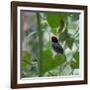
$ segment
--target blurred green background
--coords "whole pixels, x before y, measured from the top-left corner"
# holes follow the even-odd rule
[[[39,12],[23,11],[22,9],[21,14],[21,24],[22,40],[21,47],[22,45],[21,56],[21,78],[36,77],[62,76],[79,75],[79,57],[80,59],[79,50],[79,33],[80,13],[76,13],[58,12]],[[62,45],[64,52],[63,54],[57,54],[57,53],[53,51],[51,44],[51,37],[54,36],[58,38],[60,44]]]

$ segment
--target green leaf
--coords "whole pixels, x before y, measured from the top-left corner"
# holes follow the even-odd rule
[[[76,52],[74,55],[74,57],[78,63],[79,61],[79,52]]]
[[[23,68],[27,67],[27,66],[29,63],[30,57],[31,59],[31,54],[27,52],[23,52],[22,57],[22,67],[25,67]]]
[[[47,51],[43,51],[42,58],[42,65],[41,69],[42,67],[42,72],[43,74],[51,69],[52,67],[51,68],[52,63],[51,58],[52,58],[52,54],[50,50],[45,50]]]
[[[44,74],[44,73],[49,71],[55,68],[65,62],[66,60],[64,55],[57,55],[53,58],[52,52],[48,49],[49,50],[43,51],[42,67],[42,74]]]
[[[75,39],[71,38],[67,30],[67,28],[63,33],[59,35],[59,39],[61,42],[66,41],[66,45],[70,48],[72,48],[74,40]]]
[[[71,62],[71,65],[70,65],[72,69],[78,69],[79,67],[79,52],[77,52],[74,54],[74,58],[75,60]]]
[[[47,13],[47,20],[49,24],[52,28],[56,28],[60,25],[60,21],[63,20],[67,20],[67,18],[68,14],[64,13]]]
[[[65,22],[62,20],[60,22],[58,33],[61,33],[62,29],[63,30]]]
[[[70,66],[71,66],[72,69],[78,69],[79,67],[79,63],[72,61]]]
[[[59,65],[66,61],[66,59],[64,55],[56,55],[54,59],[53,60],[55,61],[55,65],[58,64],[56,65],[60,64]]]
[[[26,68],[28,64],[24,62],[23,61],[21,65],[22,69],[25,69]]]
[[[61,34],[59,36],[59,40],[63,42],[63,41],[67,41],[66,40],[69,36],[70,35],[66,32],[68,31],[66,30]]]
[[[29,61],[30,63],[31,54],[29,52],[25,51],[26,52],[22,52],[22,56],[21,67],[21,73],[22,73],[21,77],[26,77],[30,76],[29,73],[30,69],[30,65]]]
[[[72,48],[74,40],[73,38],[69,37],[66,39],[66,45],[70,48]]]
[[[51,32],[55,35],[57,35],[57,28],[52,28],[52,31]]]

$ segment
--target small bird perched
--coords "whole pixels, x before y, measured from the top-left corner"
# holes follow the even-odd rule
[[[61,45],[59,44],[58,39],[54,36],[51,37],[52,43],[52,47],[55,52],[59,54],[63,54],[63,49]]]

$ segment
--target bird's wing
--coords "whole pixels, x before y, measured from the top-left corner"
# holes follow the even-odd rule
[[[54,45],[57,46],[55,47],[62,48],[62,46],[58,43]]]

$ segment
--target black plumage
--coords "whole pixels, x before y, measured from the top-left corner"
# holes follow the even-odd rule
[[[52,47],[55,52],[61,54],[63,54],[63,49],[61,45],[59,43],[57,38],[53,36],[51,39],[52,41]]]

